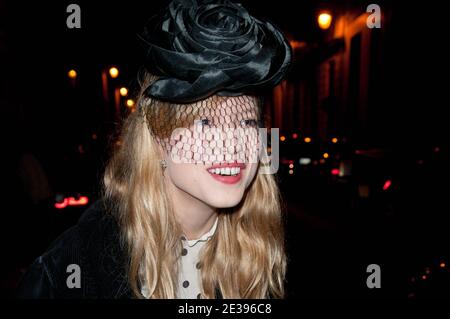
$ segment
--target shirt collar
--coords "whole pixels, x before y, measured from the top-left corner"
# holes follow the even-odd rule
[[[205,242],[209,240],[214,234],[216,230],[218,222],[218,217],[216,217],[216,219],[213,225],[210,230],[199,238],[200,239],[188,240],[186,238],[186,236],[183,236],[184,240],[185,238],[186,240],[182,241],[185,242],[190,247],[196,246],[195,245],[199,242]]]

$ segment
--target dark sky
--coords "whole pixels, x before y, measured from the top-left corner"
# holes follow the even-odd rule
[[[64,132],[73,125],[73,131],[78,130],[77,125],[94,126],[99,117],[91,118],[92,104],[101,105],[100,70],[113,64],[119,66],[121,73],[120,80],[122,85],[131,85],[136,77],[136,73],[143,60],[143,51],[137,36],[149,18],[167,5],[167,0],[113,2],[109,1],[75,1],[81,7],[81,29],[70,29],[66,27],[67,6],[74,1],[15,1],[9,0],[1,2],[4,9],[2,23],[6,32],[6,52],[7,62],[2,64],[7,75],[7,89],[8,99],[12,105],[6,112],[13,127],[20,116],[16,113],[22,108],[26,121],[20,125],[25,126],[25,139],[29,140],[29,135],[41,140],[66,134],[54,134],[60,130]],[[290,23],[290,30],[307,30],[307,19],[298,19],[297,11],[306,17],[312,6],[306,1],[294,11],[292,1],[283,0],[276,2],[284,6],[274,6],[274,3],[250,0],[241,2],[255,16],[269,19],[287,31]],[[78,79],[84,91],[79,94],[76,109],[67,104],[67,71],[74,67],[79,73]],[[85,119],[79,116],[85,114]]]
[[[26,106],[43,118],[54,113],[59,106],[58,99],[63,88],[62,84],[66,79],[67,69],[73,67],[86,70],[84,80],[98,84],[99,69],[109,64],[121,65],[122,79],[130,81],[134,78],[138,67],[142,64],[143,54],[136,35],[142,28],[148,18],[169,2],[161,0],[112,2],[108,1],[77,1],[81,8],[81,29],[67,29],[66,24],[66,6],[74,1],[3,1],[2,6],[6,11],[1,22],[6,31],[7,63],[1,63],[8,76],[8,89],[9,99],[19,97]],[[423,3],[416,5],[405,5],[398,1],[380,1],[392,14],[392,31],[389,32],[384,69],[387,70],[384,94],[390,95],[386,100],[392,105],[391,112],[386,114],[396,126],[399,139],[411,138],[417,140],[428,136],[445,140],[446,114],[448,92],[448,83],[445,79],[448,72],[448,50],[445,45],[447,39],[447,19],[439,18],[437,13],[444,9],[441,4]],[[316,35],[313,27],[315,8],[322,7],[346,8],[367,6],[370,2],[360,1],[299,1],[285,0],[269,1],[247,0],[241,2],[251,13],[258,17],[270,19],[297,40],[311,40]],[[47,108],[50,114],[41,112],[41,108]],[[43,102],[53,106],[48,107]]]
[[[167,0],[113,2],[103,0],[99,1],[76,1],[81,6],[81,29],[67,29],[66,24],[67,15],[66,11],[67,5],[75,1],[64,1],[53,2],[35,1],[22,2],[11,1],[7,2],[8,18],[7,25],[9,34],[14,35],[11,40],[17,50],[26,51],[26,55],[33,54],[56,55],[66,60],[88,60],[121,59],[129,60],[130,50],[136,50],[137,41],[135,34],[141,31],[146,20],[152,15],[167,4]],[[306,32],[301,32],[310,21],[308,17],[312,7],[309,1],[295,1],[295,9],[293,1],[282,0],[277,2],[277,6],[270,2],[252,0],[240,1],[253,14],[258,17],[270,19],[284,29],[289,29],[297,33],[298,37],[307,36]]]

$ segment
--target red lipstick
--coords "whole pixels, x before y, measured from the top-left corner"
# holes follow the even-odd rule
[[[225,184],[236,184],[241,180],[242,176],[242,170],[246,168],[246,164],[240,163],[234,162],[236,163],[226,163],[214,165],[208,168],[207,169],[208,173],[216,180]]]

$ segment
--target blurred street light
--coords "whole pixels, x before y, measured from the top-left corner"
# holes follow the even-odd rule
[[[383,190],[385,191],[389,189],[391,186],[392,182],[391,180],[387,180],[384,184],[383,186]]]
[[[299,161],[300,165],[309,165],[311,163],[311,159],[309,158],[300,158]]]
[[[128,89],[126,87],[122,87],[121,89],[120,87],[120,95],[123,96],[127,96],[128,92]]]
[[[329,13],[323,12],[319,14],[317,20],[319,27],[324,30],[328,29],[331,25],[332,20],[332,16]]]
[[[127,107],[131,107],[130,108],[134,106],[135,103],[134,100],[130,99],[127,99],[126,103]]]
[[[68,71],[68,77],[72,79],[75,79],[77,76],[77,72],[75,70],[71,69],[72,70]]]
[[[119,74],[119,70],[115,67],[111,67],[109,70],[109,75],[110,73],[111,78],[117,78]]]

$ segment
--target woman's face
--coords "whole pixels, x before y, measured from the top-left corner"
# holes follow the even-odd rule
[[[249,96],[221,98],[205,112],[201,112],[202,115],[196,117],[192,126],[188,128],[181,128],[172,134],[169,142],[171,146],[167,151],[167,166],[165,175],[175,187],[208,205],[215,208],[224,208],[236,206],[242,200],[245,191],[256,175],[259,159],[258,113],[257,98]]]

